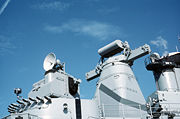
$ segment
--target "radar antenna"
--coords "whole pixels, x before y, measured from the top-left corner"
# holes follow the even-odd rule
[[[44,60],[43,67],[47,74],[49,71],[56,70],[54,71],[61,69],[62,71],[65,65],[65,63],[62,63],[62,65],[59,59],[56,59],[56,55],[53,53],[49,53]]]
[[[178,38],[179,43],[180,41],[180,37],[178,32],[178,37],[177,35]],[[179,52],[177,45],[176,46],[176,51]]]

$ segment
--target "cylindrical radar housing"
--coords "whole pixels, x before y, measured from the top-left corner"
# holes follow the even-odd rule
[[[151,62],[145,67],[149,70],[152,70],[153,72],[156,84],[157,90],[164,91],[176,91],[180,90],[179,84],[179,80],[177,72],[179,70],[175,70],[180,68],[180,52],[172,52],[174,53],[170,53],[166,56],[164,56],[160,57],[157,53],[155,53],[150,56]]]
[[[178,90],[178,86],[177,81],[174,70],[172,69],[165,69],[167,70],[163,70],[161,73],[155,72],[154,73],[156,84],[157,89],[161,91],[176,91]]]
[[[112,56],[116,54],[121,52],[122,50],[123,52],[124,47],[123,43],[124,44],[123,42],[119,40],[115,40],[115,41],[105,46],[98,50],[99,55],[101,55],[103,57],[107,58]]]

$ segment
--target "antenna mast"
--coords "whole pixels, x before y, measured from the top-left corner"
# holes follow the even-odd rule
[[[180,43],[180,37],[178,32],[178,40]],[[176,47],[176,51],[179,52],[178,49],[177,44]]]

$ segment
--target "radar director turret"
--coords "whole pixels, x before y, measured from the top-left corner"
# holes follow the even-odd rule
[[[34,84],[33,83],[33,88],[31,92],[29,94],[29,99],[34,101],[35,102],[39,102],[44,103],[44,99],[48,101],[49,102],[51,102],[51,98],[63,97],[70,98],[79,97],[79,88],[78,88],[81,81],[80,79],[77,79],[70,75],[65,72],[65,63],[61,63],[59,59],[56,59],[56,55],[54,53],[50,53],[45,57],[43,65],[45,71],[45,75],[44,79],[41,80]],[[36,99],[35,101],[33,100]]]
[[[174,53],[169,53],[168,55],[160,57],[161,56],[157,53],[154,53],[149,56],[151,57],[146,58],[145,63],[147,71],[148,70],[154,71],[153,72],[157,86],[157,89],[162,91],[167,90],[179,90],[180,85],[177,83],[179,82],[176,77],[177,73],[178,72],[174,71],[180,68],[180,52],[172,52]]]
[[[157,91],[156,91],[148,97],[147,102],[148,108],[147,106],[148,113],[152,115],[154,118],[164,117],[172,118],[176,115],[180,115],[180,113],[176,110],[180,108],[179,104],[180,94],[180,52],[172,52],[174,53],[170,53],[165,56],[159,57],[161,56],[157,53],[154,53],[149,56],[151,57],[146,58],[145,63],[147,71],[148,70],[153,71],[153,74],[154,76],[157,89]]]
[[[87,73],[86,74],[86,79],[89,81],[100,76],[100,72],[101,72],[103,66],[107,64],[109,62],[104,63],[104,58],[109,58],[111,62],[118,62],[116,61],[125,62],[129,64],[129,65],[133,65],[134,60],[135,60],[151,52],[149,45],[146,44],[136,49],[132,50],[131,50],[129,45],[127,41],[126,40],[123,44],[123,42],[119,40],[115,40],[115,41],[105,46],[98,50],[98,52],[101,57],[101,62],[97,65],[95,69]],[[117,54],[122,52],[123,50],[123,53],[122,54],[118,56],[113,59],[112,56],[116,55]]]
[[[151,52],[149,45],[146,44],[136,49],[132,50],[129,45],[127,41],[123,42],[119,40],[117,40],[99,49],[98,52],[101,57],[100,59],[100,63],[98,63],[94,70],[90,71],[91,72],[86,73],[86,78],[88,81],[92,80],[97,77],[100,77],[97,83],[97,88],[95,96],[100,104],[98,106],[104,109],[104,113],[108,113],[110,118],[117,114],[112,111],[112,112],[109,111],[110,106],[112,106],[113,110],[117,110],[117,112],[121,112],[123,107],[126,107],[127,110],[134,110],[134,112],[127,111],[123,112],[126,113],[126,116],[130,116],[138,117],[136,112],[137,111],[138,111],[140,107],[142,110],[143,115],[145,115],[145,100],[140,89],[137,81],[131,68],[132,65],[135,60]],[[124,118],[122,114],[118,117]],[[113,105],[116,104],[116,106]]]

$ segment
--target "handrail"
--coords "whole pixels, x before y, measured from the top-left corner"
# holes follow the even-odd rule
[[[141,108],[145,105],[137,105],[133,104],[127,105],[122,104],[116,105],[112,105],[105,104],[101,105],[102,109],[101,107],[103,113],[102,116],[103,117],[124,117],[122,118],[129,117],[138,117],[142,118],[142,117],[147,115],[146,111],[145,111]],[[135,108],[136,107],[138,108]]]
[[[101,117],[124,117],[122,118],[131,117],[140,117],[140,118],[144,117],[148,117],[153,118],[153,114],[160,115],[169,115],[167,116],[174,114],[179,117],[180,117],[180,103],[161,103],[161,104],[166,106],[168,108],[165,108],[159,112],[155,110],[160,108],[158,107],[152,107],[150,106],[148,110],[147,108],[147,112],[142,109],[143,105],[134,105],[135,104],[125,105],[124,104],[114,105],[102,104],[100,107],[101,111],[102,109],[102,113]],[[138,107],[136,108],[135,108],[136,106]],[[133,107],[131,107],[132,105]]]
[[[160,115],[158,116],[163,115],[173,116],[180,117],[180,103],[161,103],[162,109],[163,110],[156,111],[161,108],[157,107],[152,107],[150,106],[148,110],[149,112],[147,113],[149,113],[151,118],[153,118],[154,114],[155,116]]]

